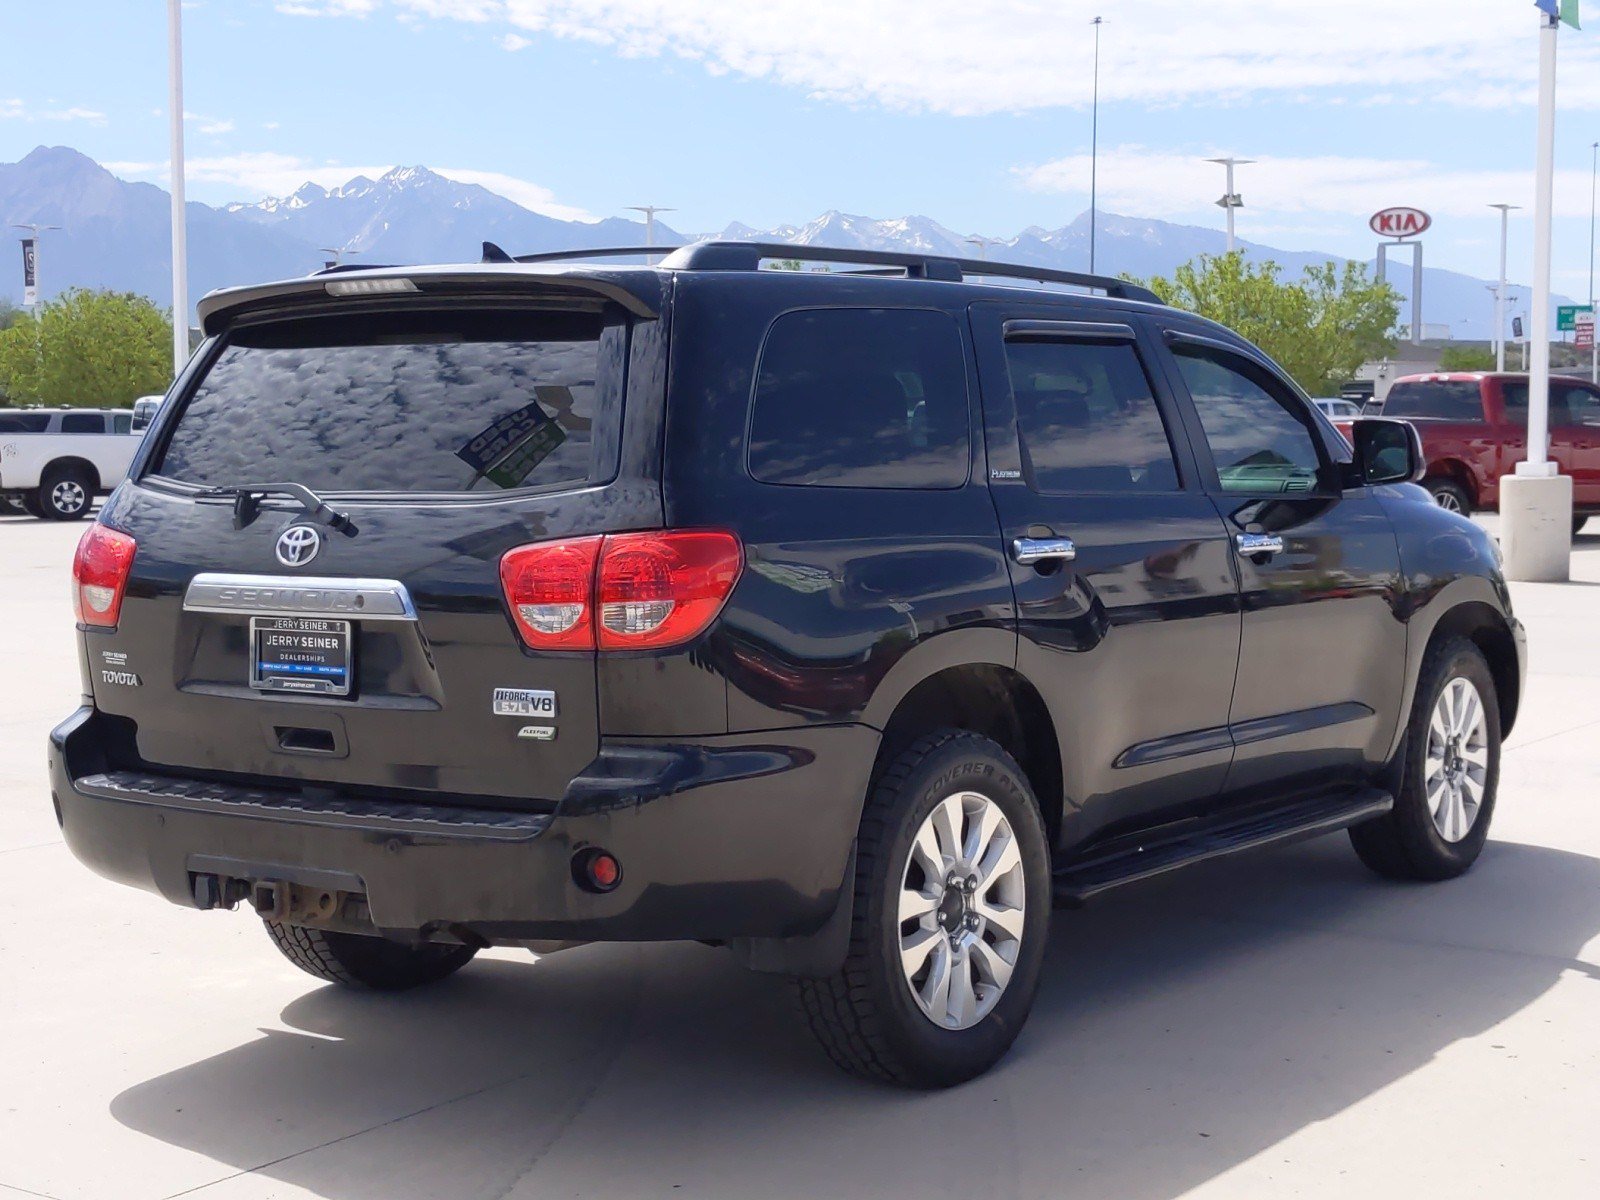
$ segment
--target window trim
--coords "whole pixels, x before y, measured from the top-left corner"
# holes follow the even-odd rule
[[[913,494],[920,493],[955,493],[972,485],[976,458],[982,447],[981,428],[975,437],[972,379],[973,361],[964,321],[948,309],[932,305],[851,304],[802,304],[783,309],[772,316],[763,329],[752,366],[742,430],[743,445],[740,457],[746,479],[762,487]],[[952,323],[962,363],[961,383],[965,405],[966,462],[960,481],[944,486],[893,487],[856,484],[779,482],[759,478],[752,465],[752,436],[762,368],[774,329],[787,316],[812,312],[892,312],[937,314]]]
[[[1161,402],[1157,386],[1157,372],[1141,348],[1136,331],[1131,325],[1083,321],[1007,320],[1002,323],[1001,360],[1010,401],[1013,428],[1012,433],[1020,459],[1024,484],[1033,495],[1044,497],[1088,496],[1112,497],[1178,496],[1188,490],[1187,474],[1174,429]],[[1075,488],[1066,490],[1047,489],[1039,486],[1022,427],[1021,409],[1010,372],[1010,359],[1005,347],[1014,342],[1029,344],[1052,343],[1099,345],[1128,345],[1144,377],[1151,402],[1166,438],[1177,485],[1171,489],[1137,490]]]
[[[1243,346],[1183,329],[1165,328],[1163,332],[1177,385],[1194,420],[1195,450],[1209,494],[1232,499],[1257,500],[1328,499],[1341,496],[1340,472],[1322,431],[1326,420],[1292,383],[1260,355]],[[1277,491],[1236,491],[1223,488],[1215,458],[1200,411],[1178,359],[1185,346],[1227,357],[1246,368],[1238,373],[1254,378],[1268,395],[1281,405],[1280,393],[1294,403],[1285,410],[1304,428],[1318,458],[1317,485],[1306,492],[1288,493]]]

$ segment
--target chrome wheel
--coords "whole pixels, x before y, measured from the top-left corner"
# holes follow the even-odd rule
[[[58,482],[51,491],[51,501],[56,510],[64,514],[75,514],[82,510],[87,502],[87,492],[78,482],[69,479]]]
[[[975,792],[959,792],[938,803],[919,827],[903,873],[899,901],[900,956],[904,977],[920,1009],[933,1024],[948,1030],[968,1029],[988,1016],[1007,987],[1018,959],[1024,929],[1026,897],[1023,863],[1017,840],[1002,809],[990,799]]]
[[[1475,824],[1484,799],[1489,766],[1487,718],[1481,696],[1472,682],[1460,676],[1450,679],[1439,694],[1429,725],[1427,752],[1424,765],[1425,795],[1435,827],[1444,840],[1455,844],[1465,838]]]
[[[1434,498],[1437,505],[1445,510],[1458,513],[1463,512],[1463,508],[1454,492],[1446,490],[1435,493]]]

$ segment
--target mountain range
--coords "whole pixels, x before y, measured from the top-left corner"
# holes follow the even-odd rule
[[[393,169],[375,180],[361,175],[334,189],[307,183],[287,196],[214,207],[193,201],[187,204],[191,297],[222,287],[308,273],[330,257],[324,248],[341,248],[356,263],[475,261],[485,239],[515,254],[645,243],[643,224],[618,217],[595,222],[566,221],[531,211],[480,185],[455,182],[423,166]],[[41,290],[48,297],[70,286],[127,289],[169,305],[169,195],[154,184],[121,180],[92,159],[68,147],[40,147],[16,163],[0,163],[0,223],[37,222],[62,227],[44,235],[39,260]],[[1058,269],[1084,270],[1088,260],[1089,218],[1086,213],[1057,230],[1033,226],[1009,237],[972,239],[922,215],[883,220],[830,211],[805,224],[761,230],[736,222],[715,233],[683,234],[658,220],[656,244],[673,245],[708,237],[989,258]],[[1107,274],[1164,275],[1202,253],[1222,253],[1226,239],[1219,230],[1101,212],[1096,223],[1098,269]],[[1425,321],[1448,326],[1456,338],[1488,338],[1492,325],[1487,281],[1432,267],[1425,272]],[[1293,277],[1308,265],[1341,259],[1338,255],[1284,250],[1241,240],[1240,247],[1254,261],[1275,260]],[[0,264],[0,297],[21,301],[20,263]],[[1410,264],[1402,262],[1392,281],[1409,295]]]

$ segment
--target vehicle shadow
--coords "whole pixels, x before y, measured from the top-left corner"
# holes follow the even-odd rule
[[[529,965],[483,960],[431,992],[389,998],[315,987],[283,1010],[283,1030],[137,1085],[113,1099],[113,1117],[141,1133],[334,1200],[569,1195],[735,1197],[948,1195],[1174,1197],[1413,1072],[1450,1045],[1483,1032],[1528,1006],[1570,970],[1600,989],[1600,968],[1576,957],[1600,932],[1600,858],[1494,841],[1470,876],[1440,887],[1376,882],[1337,837],[1176,874],[1058,914],[1047,972],[1032,1019],[1009,1059],[987,1077],[949,1092],[916,1095],[839,1076],[790,1018],[782,981],[742,972],[725,953],[698,946],[585,947]]]

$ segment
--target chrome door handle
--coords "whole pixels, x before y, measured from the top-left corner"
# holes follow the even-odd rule
[[[1038,538],[1018,537],[1012,542],[1012,556],[1019,565],[1031,565],[1054,560],[1066,562],[1075,559],[1076,549],[1070,538]]]
[[[1272,555],[1282,552],[1284,548],[1284,541],[1281,536],[1274,534],[1252,533],[1238,533],[1236,537],[1237,552],[1243,557],[1252,557],[1258,555]]]

